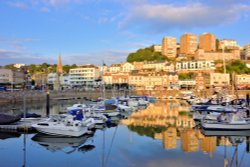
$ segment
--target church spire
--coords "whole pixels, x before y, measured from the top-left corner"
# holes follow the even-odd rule
[[[58,59],[57,68],[57,72],[58,74],[62,74],[63,72],[61,60],[60,54],[59,52]]]

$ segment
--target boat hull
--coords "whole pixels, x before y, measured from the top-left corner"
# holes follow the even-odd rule
[[[242,124],[233,123],[229,124],[230,123],[218,123],[208,122],[204,121],[206,122],[201,122],[201,127],[202,125],[203,129],[218,130],[232,130],[230,131],[235,130],[250,130],[250,123]]]
[[[31,126],[34,127],[38,132],[50,135],[61,136],[74,137],[78,137],[83,135],[87,133],[88,132],[88,128],[86,127],[79,127],[76,129],[77,128],[66,127],[68,128],[62,127],[64,128],[59,127],[41,126],[36,124]]]

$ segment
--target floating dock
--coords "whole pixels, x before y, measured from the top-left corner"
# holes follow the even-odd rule
[[[46,119],[47,118],[22,118],[21,120],[15,123],[8,125],[0,125],[0,131],[4,131],[19,132],[29,132],[36,131],[34,130],[36,129],[32,128],[32,124],[34,124],[42,121]]]

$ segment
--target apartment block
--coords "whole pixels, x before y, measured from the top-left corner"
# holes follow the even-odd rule
[[[180,52],[181,54],[190,55],[194,54],[198,47],[198,43],[197,36],[193,34],[191,34],[185,33],[187,34],[182,35],[180,39]]]
[[[70,83],[72,86],[89,86],[89,87],[93,86],[95,81],[99,76],[100,71],[99,70],[97,66],[90,64],[86,64],[88,65],[84,65],[77,67],[79,68],[70,69],[69,73],[69,77]]]
[[[162,42],[162,55],[166,56],[167,57],[176,57],[176,38],[174,37],[163,37]]]
[[[204,34],[200,35],[199,46],[199,48],[204,50],[206,52],[216,51],[216,36],[210,33],[202,33]]]

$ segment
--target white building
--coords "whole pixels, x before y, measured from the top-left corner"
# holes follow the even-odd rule
[[[60,77],[60,83],[63,87],[64,86],[70,85],[69,74],[62,74]],[[47,79],[47,83],[53,85],[55,83],[57,76],[57,74],[55,73],[49,73]]]
[[[232,49],[236,47],[239,47],[239,45],[238,45],[236,40],[228,39],[223,39],[219,41],[219,49]]]
[[[215,68],[214,62],[213,60],[209,61],[205,61],[199,60],[201,61],[186,61],[176,62],[176,71],[190,71],[205,70],[205,71],[210,70],[214,70]]]
[[[99,70],[95,65],[88,64],[86,65],[82,65],[77,68],[71,69],[70,68],[69,75],[69,81],[71,86],[82,86],[93,87],[95,83],[95,80],[98,79],[100,71]]]

